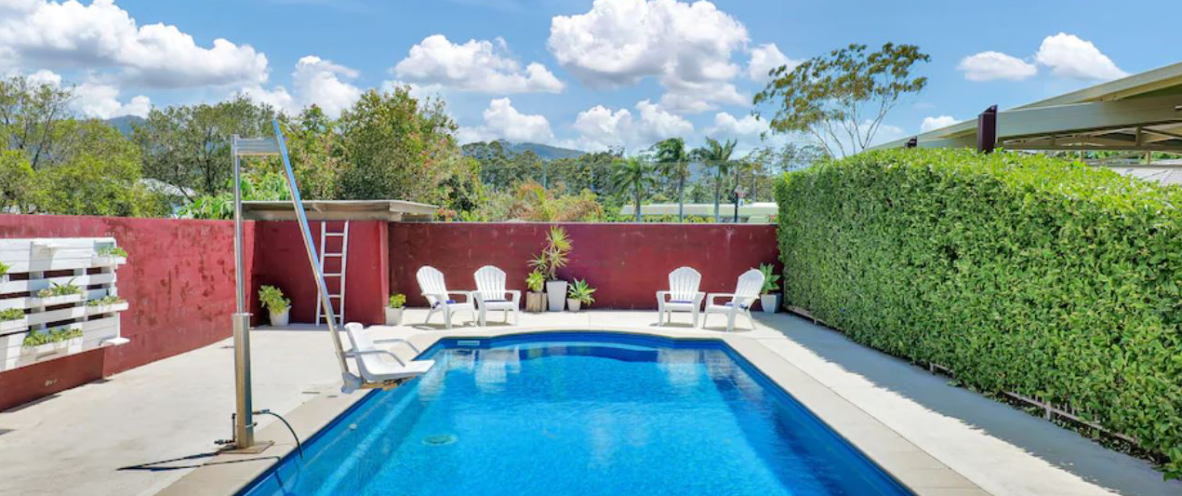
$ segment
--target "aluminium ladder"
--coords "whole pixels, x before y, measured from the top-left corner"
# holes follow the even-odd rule
[[[327,286],[329,279],[338,281],[338,293],[333,294],[329,291],[328,298],[331,305],[335,300],[337,304],[333,305],[337,325],[344,325],[345,319],[345,293],[348,244],[349,221],[345,220],[341,231],[332,232],[328,231],[328,222],[321,222],[319,267]],[[317,292],[317,310],[315,324],[320,325],[322,318],[325,319],[321,293]],[[325,272],[326,260],[339,257],[340,272]],[[340,251],[336,252],[330,251],[328,243],[332,240],[340,238]]]

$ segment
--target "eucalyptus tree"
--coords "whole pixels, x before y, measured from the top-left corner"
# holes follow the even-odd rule
[[[647,190],[655,185],[655,171],[652,165],[644,160],[634,157],[619,159],[616,163],[612,172],[611,183],[614,190],[620,193],[631,195],[634,201],[634,217],[636,222],[641,222],[641,203]]]
[[[712,138],[706,138],[706,146],[695,149],[693,153],[694,157],[702,161],[706,166],[714,171],[714,192],[713,196],[714,208],[714,222],[720,222],[720,201],[722,184],[732,165],[731,158],[737,143],[734,139],[721,142]]]
[[[666,139],[653,145],[654,155],[657,169],[662,174],[676,180],[678,197],[678,221],[683,223],[684,219],[685,189],[686,181],[689,175],[690,151],[686,148],[684,140],[680,137]]]
[[[879,52],[867,53],[866,45],[854,44],[805,61],[791,69],[786,65],[770,70],[771,81],[754,98],[754,105],[769,104],[774,108],[774,115],[769,122],[770,131],[777,133],[805,133],[830,156],[839,157],[859,152],[870,146],[888,113],[905,94],[917,94],[927,85],[927,78],[910,74],[916,63],[929,61],[930,57],[914,45],[886,43]]]

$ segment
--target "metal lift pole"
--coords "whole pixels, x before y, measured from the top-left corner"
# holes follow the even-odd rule
[[[286,181],[298,222],[303,238],[308,258],[319,293],[324,312],[336,352],[343,379],[347,380],[350,375],[339,333],[337,329],[337,322],[332,306],[324,277],[318,262],[318,258],[298,187],[297,186],[280,125],[277,119],[273,121],[276,142],[285,171]]]

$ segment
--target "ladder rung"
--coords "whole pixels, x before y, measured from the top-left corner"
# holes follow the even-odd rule
[[[323,253],[323,256],[328,257],[341,257],[345,255],[342,253]]]
[[[331,299],[332,298],[341,298],[342,296],[343,295],[335,294],[331,294],[327,296]]]
[[[340,273],[324,273],[323,276],[326,277],[341,277],[342,274]]]
[[[345,233],[341,232],[339,233],[329,232],[325,232],[324,234],[325,236],[336,237],[344,237]]]

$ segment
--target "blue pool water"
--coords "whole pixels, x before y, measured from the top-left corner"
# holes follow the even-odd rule
[[[246,490],[247,495],[512,495],[523,494],[592,495],[656,494],[665,495],[847,495],[911,494],[718,340],[682,341],[604,333],[562,333],[525,335],[483,340],[444,340],[423,354],[437,362],[430,373],[395,390],[374,392],[305,444],[305,460],[292,455]]]

